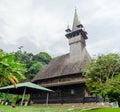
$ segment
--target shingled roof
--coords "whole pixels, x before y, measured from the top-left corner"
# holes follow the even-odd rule
[[[90,61],[91,60],[89,55],[87,51],[85,49],[85,56],[83,61],[81,63],[80,61],[74,62],[74,61],[72,62],[70,61],[69,54],[64,54],[66,55],[59,56],[51,60],[51,62],[47,65],[36,75],[32,81],[34,82],[38,80],[46,79],[51,78],[63,76],[72,74],[81,73],[86,66]]]

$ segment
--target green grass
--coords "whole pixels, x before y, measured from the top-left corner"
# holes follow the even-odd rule
[[[91,109],[89,110],[78,107],[59,107],[61,106],[55,107],[51,107],[47,106],[49,107],[45,106],[26,106],[28,107],[22,106],[17,106],[14,108],[13,108],[10,106],[4,106],[0,105],[0,112],[120,112],[120,108],[109,108],[95,109]]]
[[[104,108],[100,109],[94,109],[86,111],[87,112],[120,112],[120,108]]]
[[[39,106],[26,106],[28,107],[22,106],[17,106],[14,108],[13,108],[10,106],[0,106],[0,112],[80,112],[80,107],[79,109],[74,111],[74,108],[70,107],[53,107],[41,106],[43,107]]]

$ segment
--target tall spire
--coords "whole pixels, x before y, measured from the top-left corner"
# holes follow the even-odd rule
[[[77,30],[77,26],[81,23],[80,22],[78,19],[77,11],[75,7],[74,19],[73,22],[72,31],[73,31]]]

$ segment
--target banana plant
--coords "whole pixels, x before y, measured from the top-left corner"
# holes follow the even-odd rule
[[[22,64],[18,62],[14,61],[14,53],[5,53],[2,51],[0,51],[0,86],[6,85],[10,84],[10,83],[14,85],[15,88],[17,88],[16,84],[17,84],[19,80],[25,79],[24,74],[26,72],[25,65]]]

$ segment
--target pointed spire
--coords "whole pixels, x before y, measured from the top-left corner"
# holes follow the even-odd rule
[[[77,9],[75,8],[74,18],[73,22],[72,31],[73,31],[77,30],[77,26],[80,25],[80,21],[78,20]]]

